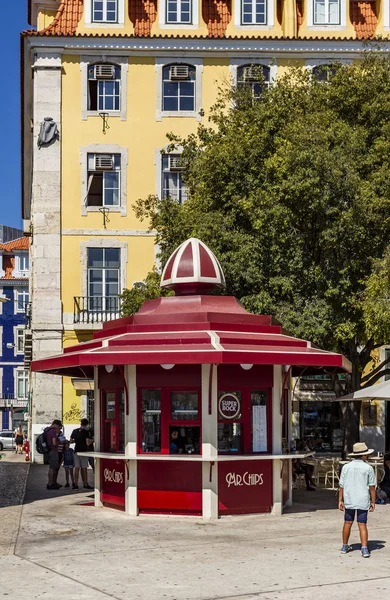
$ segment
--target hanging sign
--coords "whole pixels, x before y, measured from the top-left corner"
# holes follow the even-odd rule
[[[235,394],[231,393],[226,393],[221,396],[218,403],[220,417],[223,419],[227,419],[231,420],[236,418],[240,415],[241,411],[241,403],[239,398]]]

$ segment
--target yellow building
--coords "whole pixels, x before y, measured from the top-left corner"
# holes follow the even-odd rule
[[[36,28],[22,33],[22,84],[23,212],[26,230],[31,236],[31,328],[34,359],[61,352],[64,347],[89,338],[103,322],[119,315],[119,293],[143,279],[155,261],[154,240],[145,223],[137,220],[133,211],[134,202],[151,194],[175,196],[181,203],[187,197],[177,156],[162,156],[161,151],[167,144],[166,134],[171,131],[183,136],[193,132],[216,98],[217,88],[223,81],[244,82],[255,87],[253,65],[260,65],[270,85],[292,63],[311,69],[334,60],[349,60],[361,52],[364,39],[390,30],[389,0],[362,2],[346,0],[28,0],[29,23]],[[80,380],[57,381],[35,373],[31,379],[33,434],[40,431],[44,423],[61,416],[69,427],[88,411],[87,400],[93,393],[93,382],[86,381],[80,368]]]

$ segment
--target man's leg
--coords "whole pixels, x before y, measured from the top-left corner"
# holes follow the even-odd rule
[[[78,486],[79,476],[80,469],[79,467],[75,467],[74,472],[74,483],[77,487]]]
[[[88,485],[88,481],[87,468],[81,468],[81,475],[84,486],[86,486]]]
[[[54,469],[50,467],[49,466],[48,477],[48,486],[53,485],[54,481]]]

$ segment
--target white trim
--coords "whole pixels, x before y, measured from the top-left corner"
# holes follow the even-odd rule
[[[124,368],[125,378],[127,383],[128,403],[128,414],[125,413],[125,454],[131,458],[128,463],[128,471],[129,475],[126,479],[125,500],[125,512],[132,516],[138,516],[137,481],[137,460],[138,420],[137,413],[138,409],[136,375],[136,365],[126,365]]]
[[[230,72],[232,84],[235,86],[237,85],[237,69],[241,66],[247,64],[257,64],[268,67],[270,70],[270,80],[269,84],[274,85],[277,79],[277,75],[278,65],[272,57],[266,57],[262,58],[257,56],[252,58],[251,57],[241,58],[232,58],[230,61]]]
[[[20,400],[27,400],[28,398],[29,384],[29,380],[28,371],[26,371],[23,365],[22,367],[18,367],[14,369],[14,398]],[[21,372],[25,373],[24,379],[27,381],[27,395],[22,397],[18,397],[18,385],[17,387],[18,380],[17,373],[18,373]]]
[[[206,460],[214,461],[218,456],[218,426],[217,393],[218,389],[217,382],[217,365],[213,367],[211,386],[210,391],[210,375],[211,365],[201,365],[201,380],[202,392],[201,396],[202,410],[202,516],[204,520],[218,519],[218,466],[216,461],[212,467]],[[211,414],[209,414],[209,403],[211,403]],[[208,397],[211,390],[211,398]]]
[[[127,176],[128,154],[128,149],[115,144],[92,144],[88,146],[80,148],[81,180],[81,215],[86,217],[89,212],[98,212],[102,207],[87,207],[86,202],[88,191],[88,174],[87,155],[90,153],[119,154],[121,158],[120,181],[120,206],[108,206],[104,207],[108,213],[113,212],[120,212],[122,217],[127,215]]]
[[[128,244],[125,242],[121,242],[114,238],[110,238],[108,239],[92,239],[80,242],[80,252],[81,272],[82,276],[81,287],[82,292],[81,296],[85,297],[88,296],[88,284],[87,280],[88,274],[87,264],[88,258],[88,248],[120,248],[120,289],[119,293],[121,294],[126,287],[126,274],[128,258]]]
[[[24,355],[24,335],[25,325],[21,324],[14,326],[13,330],[14,348],[14,355]],[[23,334],[23,350],[18,350],[18,336],[17,332],[22,330]]]
[[[51,10],[57,12],[58,8],[58,4],[57,0],[30,0],[31,4],[31,26],[37,27],[38,16],[38,12],[43,9],[46,10]]]
[[[337,63],[344,64],[348,64],[352,62],[352,59],[341,58],[337,56],[333,57],[329,56],[330,57],[325,58],[305,59],[305,67],[311,70],[316,67],[321,65],[325,65]]]
[[[88,111],[88,68],[91,63],[101,63],[108,62],[111,64],[115,64],[120,67],[120,111],[107,111],[109,118],[116,117],[120,117],[121,122],[127,120],[127,84],[128,62],[128,57],[124,56],[116,56],[101,54],[99,55],[80,55],[80,67],[82,82],[81,116],[82,120],[86,120],[90,117],[99,117],[99,111]]]
[[[384,3],[384,26],[385,30],[390,29],[390,0],[385,0]]]
[[[179,118],[186,117],[194,117],[199,123],[202,119],[200,114],[202,99],[202,84],[203,62],[203,58],[188,57],[185,55],[180,59],[171,56],[167,57],[155,57],[155,68],[157,80],[156,107],[156,121],[160,121],[164,118],[169,117]],[[178,63],[190,64],[195,67],[195,111],[162,111],[162,101],[163,100],[162,91],[163,87],[162,82],[162,73],[163,69],[166,65]]]
[[[67,236],[101,236],[142,237],[153,237],[157,234],[155,231],[139,230],[120,230],[78,229],[63,229],[61,233]]]
[[[21,309],[18,308],[18,297],[19,293],[23,293],[25,295],[27,291],[27,293],[29,297],[28,301],[32,301],[30,299],[29,288],[26,286],[22,286],[19,288],[20,287],[15,287],[14,294],[14,314],[21,314],[25,313],[25,306]]]
[[[314,0],[307,0],[307,25],[309,30],[320,30],[331,31],[346,30],[346,15],[347,9],[346,4],[346,0],[339,0],[340,22],[339,24],[314,24]]]
[[[183,23],[166,23],[166,14],[167,0],[160,0],[158,9],[159,13],[159,25],[160,29],[190,30],[199,28],[199,0],[190,0],[191,6],[192,16],[191,23],[187,24]]]
[[[162,53],[169,52],[171,57],[176,57],[180,60],[184,57],[193,63],[192,52],[199,58],[199,54],[215,57],[226,58],[226,53],[251,54],[255,52],[265,52],[274,55],[282,54],[284,58],[302,55],[315,57],[319,53],[328,54],[334,52],[346,57],[364,51],[366,42],[356,39],[351,40],[337,39],[283,39],[235,38],[231,39],[199,37],[181,39],[177,37],[159,38],[116,38],[111,36],[99,37],[77,36],[70,37],[66,36],[25,36],[27,48],[46,50],[52,49],[53,52],[60,50],[64,55],[73,55],[76,50],[100,53],[109,51],[110,56],[115,56],[115,52],[129,56],[141,56],[148,55],[152,56],[157,52]],[[389,53],[390,41],[385,39],[377,52],[384,54]]]
[[[15,264],[13,271],[13,277],[18,278],[24,278],[28,279],[29,275],[29,268],[26,270],[21,270],[20,267],[21,257],[25,258],[25,257],[29,258],[29,252],[30,251],[27,250],[23,251],[16,251],[14,252]]]
[[[242,4],[242,0],[234,0],[234,25],[236,29],[243,30],[271,30],[274,26],[274,22],[275,4],[274,0],[265,0],[266,4],[266,9],[267,21],[264,25],[252,24],[242,24],[241,21]]]
[[[104,22],[104,23],[92,21],[92,5],[93,0],[84,0],[84,23],[86,27],[91,28],[124,28],[125,18],[124,6],[125,0],[118,0],[117,12],[118,10],[118,20],[115,22]]]

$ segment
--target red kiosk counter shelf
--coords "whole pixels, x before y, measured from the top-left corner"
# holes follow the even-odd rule
[[[223,271],[213,253],[199,240],[192,238],[182,244],[170,257],[162,275],[161,286],[173,289],[177,295],[145,302],[137,314],[105,323],[102,330],[95,333],[93,340],[64,350],[64,354],[32,362],[32,370],[41,372],[94,380],[95,398],[95,451],[88,454],[96,458],[95,505],[120,508],[130,514],[149,513],[202,515],[205,520],[227,514],[267,513],[282,514],[283,506],[291,504],[291,459],[311,454],[287,454],[282,451],[291,438],[291,377],[302,372],[350,372],[350,364],[342,355],[321,350],[303,340],[290,337],[268,316],[249,314],[234,297],[208,295],[213,289],[225,287]]]

